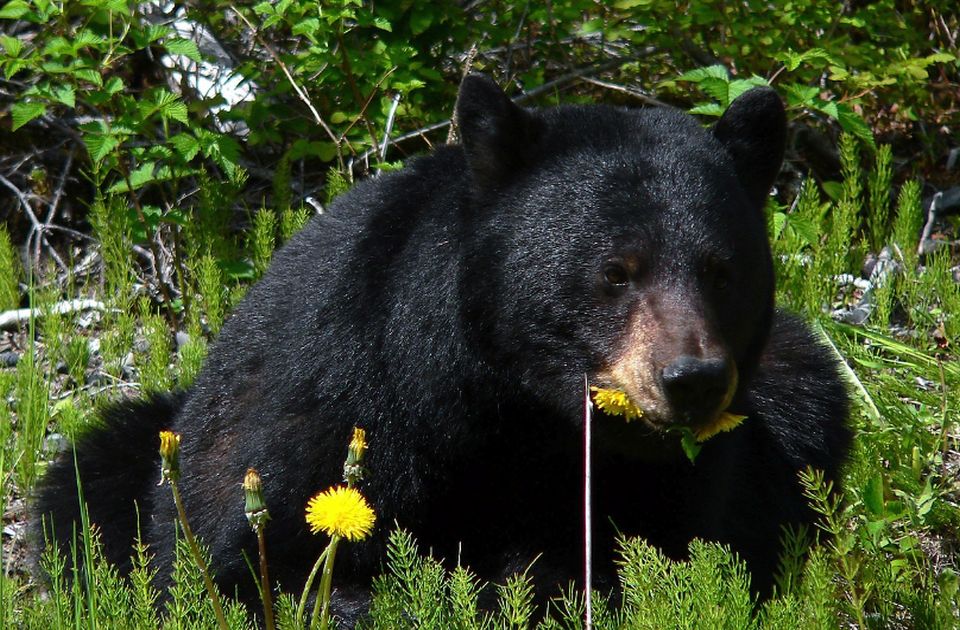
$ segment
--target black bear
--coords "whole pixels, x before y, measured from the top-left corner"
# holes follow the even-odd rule
[[[342,546],[336,576],[341,609],[362,600],[382,565],[385,535],[398,523],[448,561],[459,561],[492,581],[526,567],[548,593],[581,574],[583,382],[623,391],[644,413],[634,422],[600,413],[594,416],[595,573],[600,584],[614,584],[614,534],[640,535],[677,557],[694,536],[728,543],[748,564],[757,592],[768,593],[776,569],[782,526],[812,521],[796,473],[809,465],[834,478],[848,448],[847,396],[834,361],[799,320],[774,310],[774,279],[763,208],[783,158],[786,122],[782,103],[771,89],[754,89],[739,97],[709,131],[685,113],[667,108],[636,110],[599,106],[519,108],[487,77],[472,74],[462,82],[456,111],[463,145],[441,147],[397,172],[359,183],[287,244],[227,322],[195,384],[182,394],[120,405],[105,413],[104,426],[76,443],[76,460],[91,518],[101,528],[110,560],[125,566],[138,519],[165,581],[173,550],[175,510],[167,487],[158,487],[157,432],[169,428],[182,434],[182,493],[194,529],[210,548],[217,580],[226,591],[251,600],[258,598],[243,552],[255,558],[256,542],[243,514],[240,483],[248,466],[260,470],[272,519],[266,533],[272,575],[291,591],[298,591],[326,539],[309,534],[303,510],[311,495],[339,482],[352,426],[367,429],[369,475],[361,487],[379,515],[375,533],[368,541]],[[53,464],[39,497],[37,514],[49,515],[63,545],[78,514],[73,456]],[[748,416],[741,427],[708,440],[694,464],[687,460],[674,427],[706,427],[725,412]]]

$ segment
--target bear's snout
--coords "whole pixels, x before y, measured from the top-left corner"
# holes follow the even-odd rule
[[[709,421],[728,406],[736,387],[736,369],[732,362],[724,357],[700,358],[688,355],[681,355],[663,369],[661,375],[663,391],[673,411],[675,420],[680,423],[694,425]]]

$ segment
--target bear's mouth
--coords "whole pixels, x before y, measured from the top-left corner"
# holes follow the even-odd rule
[[[680,432],[688,432],[699,442],[704,442],[720,433],[736,429],[747,417],[729,409],[735,393],[735,386],[731,387],[720,408],[702,418],[676,418],[657,413],[649,413],[622,389],[614,386],[603,386],[595,385],[590,387],[590,394],[593,405],[594,413],[610,421],[619,421],[629,423],[639,420],[642,425],[657,433]]]

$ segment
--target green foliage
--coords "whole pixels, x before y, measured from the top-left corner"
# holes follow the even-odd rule
[[[271,209],[263,208],[254,214],[249,247],[252,253],[254,270],[256,277],[262,276],[269,264],[274,249],[276,245],[277,220],[276,215]]]
[[[678,39],[685,52],[704,66],[696,75],[684,74],[682,64],[687,58],[667,57],[663,86],[670,90],[678,80],[694,81],[716,101],[698,106],[698,111],[713,115],[721,114],[730,91],[738,91],[762,75],[779,86],[790,109],[835,120],[840,127],[873,148],[871,129],[856,112],[856,107],[875,107],[878,100],[905,104],[899,115],[907,119],[916,118],[920,106],[933,100],[924,87],[930,72],[957,63],[956,46],[945,41],[943,46],[929,46],[929,16],[951,13],[942,6],[919,2],[896,3],[891,0],[842,6],[811,0],[773,4],[753,0],[737,3],[690,2],[680,12],[671,0],[614,3],[630,15],[620,23],[625,27],[634,19],[646,26],[632,38],[668,51],[676,48]],[[614,11],[607,20],[624,19]]]
[[[499,587],[500,614],[503,621],[503,628],[521,630],[530,626],[532,621],[534,611],[533,594],[533,587],[526,575],[513,575],[508,578],[505,584]]]
[[[869,191],[870,211],[867,217],[867,223],[869,230],[871,250],[877,253],[885,246],[889,228],[891,184],[892,176],[892,151],[890,145],[885,144],[879,147],[875,157],[874,167],[869,177]]]
[[[185,388],[193,383],[200,371],[207,353],[208,345],[199,325],[190,326],[188,334],[189,339],[178,348],[179,357],[177,383],[178,388]]]
[[[22,455],[16,459],[17,482],[21,488],[30,489],[36,481],[38,470],[37,466],[49,416],[49,383],[43,372],[43,368],[33,351],[23,355],[16,368],[16,380],[14,396],[17,402],[17,426],[15,452]]]
[[[444,570],[438,561],[430,557],[421,557],[418,553],[415,542],[410,534],[402,530],[396,530],[390,537],[387,552],[388,573],[375,580],[375,594],[371,607],[372,628],[404,627],[409,624],[408,619],[415,619],[421,628],[443,628],[446,615],[446,599],[444,585]],[[461,610],[469,610],[474,607],[469,605]]]
[[[205,322],[212,335],[218,333],[224,321],[226,307],[223,281],[221,271],[212,255],[205,255],[200,260],[195,271],[197,292],[194,302],[205,317]],[[199,322],[199,316],[195,316],[193,320]]]
[[[350,188],[350,182],[341,170],[337,169],[331,169],[327,172],[326,191],[327,193],[326,200],[328,204],[341,194]]]
[[[21,275],[19,261],[8,231],[4,225],[0,225],[0,312],[17,308],[20,303],[20,292],[19,283]]]
[[[855,269],[859,254],[862,250],[859,240],[859,229],[862,201],[862,191],[859,149],[855,138],[852,134],[842,133],[840,139],[839,149],[842,171],[842,178],[841,196],[833,207],[827,251],[831,253],[826,271],[829,275],[834,276],[850,269]]]
[[[168,391],[172,385],[172,381],[169,370],[171,347],[171,335],[167,324],[161,316],[149,312],[149,304],[143,299],[141,306],[143,325],[143,334],[145,343],[147,347],[140,364],[140,379],[142,391],[147,393]]]
[[[135,545],[132,557],[132,566],[129,577],[129,589],[131,597],[131,608],[129,612],[135,628],[152,628],[159,627],[156,605],[160,594],[152,585],[152,581],[157,572],[156,568],[151,568],[150,563],[152,558],[148,551],[148,547],[139,539]]]
[[[108,200],[96,199],[90,209],[89,218],[94,235],[100,243],[100,256],[102,260],[106,294],[116,296],[121,305],[125,299],[132,299],[132,289],[133,271],[129,253],[131,245],[130,230],[128,224],[128,218],[122,198],[111,196]]]
[[[296,209],[288,208],[282,211],[280,219],[280,242],[284,243],[305,226],[311,215],[309,210],[304,207]]]
[[[892,229],[892,237],[893,243],[897,250],[897,254],[904,266],[905,278],[909,284],[919,263],[918,252],[919,239],[924,220],[923,211],[921,205],[921,191],[919,182],[909,181],[901,188],[898,200],[897,212]]]
[[[695,541],[690,546],[690,562],[672,562],[660,552],[638,538],[621,542],[621,583],[624,587],[623,615],[627,626],[633,628],[749,628],[754,626],[752,616],[753,604],[749,590],[749,579],[744,565],[719,546]]]

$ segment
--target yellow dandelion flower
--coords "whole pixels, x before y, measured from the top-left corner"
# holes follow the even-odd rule
[[[625,392],[619,390],[602,388],[591,386],[590,389],[593,394],[593,400],[597,407],[607,414],[614,416],[623,416],[627,422],[641,417],[643,413],[641,409],[634,403],[629,398]]]
[[[328,535],[342,537],[354,542],[364,539],[371,533],[375,520],[375,513],[361,493],[352,487],[337,486],[320,493],[311,498],[306,507],[306,519],[312,533],[324,532]]]
[[[726,411],[721,413],[715,421],[710,424],[695,430],[694,434],[697,442],[704,442],[714,436],[722,432],[727,432],[732,430],[739,426],[748,416],[734,414]]]

